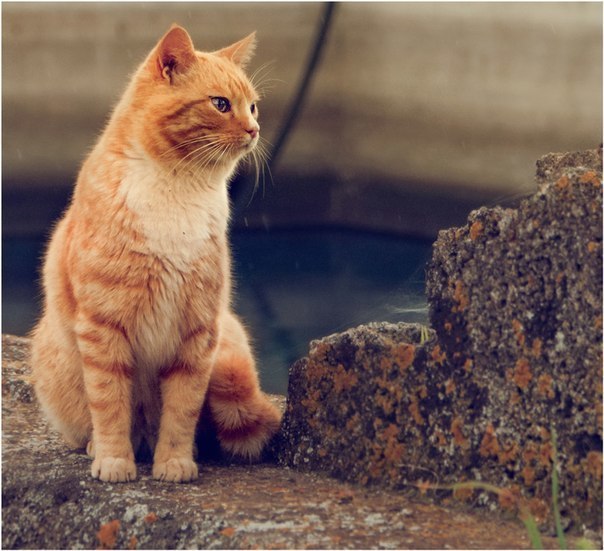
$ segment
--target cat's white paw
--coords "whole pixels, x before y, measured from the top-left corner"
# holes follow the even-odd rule
[[[181,458],[172,458],[164,462],[155,462],[153,466],[153,478],[157,480],[172,482],[189,482],[198,478],[198,468],[196,463],[190,458]]]
[[[92,476],[106,482],[127,482],[135,480],[137,475],[136,466],[133,460],[126,458],[105,456],[107,457],[97,458],[93,461],[91,471]]]

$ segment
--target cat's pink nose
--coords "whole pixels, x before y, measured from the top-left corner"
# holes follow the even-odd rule
[[[250,136],[253,140],[259,133],[259,127],[260,126],[257,125],[246,128],[246,131]]]

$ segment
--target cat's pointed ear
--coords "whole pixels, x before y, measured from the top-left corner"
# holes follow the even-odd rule
[[[245,68],[251,59],[256,49],[256,33],[255,31],[241,40],[233,44],[213,53],[216,55],[227,58],[240,67]]]
[[[155,63],[160,76],[164,79],[172,83],[175,75],[186,73],[189,68],[195,63],[196,57],[194,47],[191,38],[185,29],[175,24],[174,23],[170,29],[159,42],[155,51]]]

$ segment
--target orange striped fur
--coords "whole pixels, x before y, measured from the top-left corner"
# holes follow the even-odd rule
[[[135,451],[144,438],[154,452],[153,477],[178,483],[194,480],[199,472],[193,456],[195,430],[206,398],[224,450],[254,460],[278,428],[281,415],[261,391],[247,333],[230,308],[231,281],[227,226],[229,215],[227,183],[241,157],[255,153],[259,137],[257,94],[243,70],[255,48],[254,34],[215,53],[196,52],[186,30],[174,25],[138,68],[98,142],[81,169],[70,206],[55,229],[46,254],[43,271],[44,312],[32,335],[32,362],[36,394],[45,414],[71,447],[85,448],[93,458],[91,476],[116,483],[136,479]]]

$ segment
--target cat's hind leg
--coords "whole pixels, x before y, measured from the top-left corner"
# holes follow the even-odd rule
[[[281,415],[279,410],[260,389],[256,368],[246,332],[240,322],[233,314],[229,313],[224,318],[217,356],[210,380],[207,399],[213,422],[216,428],[218,441],[224,451],[247,460],[256,460],[260,458],[263,449],[280,427]]]

